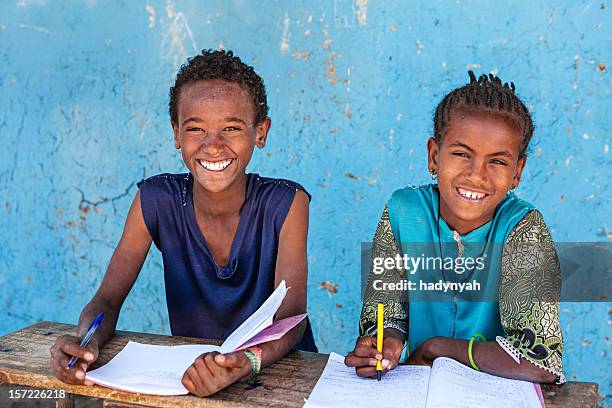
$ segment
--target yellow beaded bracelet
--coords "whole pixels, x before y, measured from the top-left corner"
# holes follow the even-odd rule
[[[477,371],[481,371],[479,367],[476,364],[473,357],[472,350],[473,344],[475,339],[479,339],[483,341],[486,341],[486,339],[482,334],[476,333],[471,338],[469,342],[468,349],[468,357],[470,362],[473,369]]]

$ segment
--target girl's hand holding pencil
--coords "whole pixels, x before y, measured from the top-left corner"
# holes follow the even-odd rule
[[[377,338],[372,336],[365,336],[358,339],[353,351],[348,354],[345,359],[345,364],[349,367],[355,367],[357,376],[376,378],[376,365],[380,360],[383,368],[382,374],[384,375],[390,370],[395,368],[399,363],[403,347],[405,335],[398,330],[391,328],[386,328],[384,331],[384,340],[382,353],[378,352],[377,347]]]

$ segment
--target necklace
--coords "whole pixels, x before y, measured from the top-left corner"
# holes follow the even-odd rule
[[[443,260],[444,260],[442,249],[442,244],[440,236],[440,221],[441,217],[440,212],[438,207],[437,222],[437,231],[438,245],[441,262],[442,270],[442,278],[446,283],[450,280],[447,278]],[[459,232],[453,230],[453,240],[457,243],[458,249],[458,253],[456,259],[461,258],[465,250],[465,247],[461,241]],[[490,236],[492,229],[493,221],[492,223],[492,219],[485,238],[483,249],[478,258],[484,258],[488,248]],[[474,264],[467,272],[466,278],[461,283],[468,282],[472,278],[476,266]],[[454,294],[456,295],[455,290],[453,290]],[[458,275],[460,273],[454,272]]]

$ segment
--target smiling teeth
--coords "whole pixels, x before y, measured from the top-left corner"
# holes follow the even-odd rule
[[[474,200],[478,200],[483,198],[487,195],[485,194],[471,191],[460,188],[457,189],[460,195],[468,199]]]
[[[204,168],[211,171],[222,171],[230,165],[232,161],[232,159],[227,159],[229,160],[225,160],[216,162],[211,162],[203,160],[198,160],[199,164]]]

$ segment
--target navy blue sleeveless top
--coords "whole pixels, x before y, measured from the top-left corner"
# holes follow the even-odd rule
[[[183,174],[161,174],[139,182],[141,206],[145,223],[155,245],[161,252],[163,260],[167,304],[172,335],[218,339],[225,339],[243,322],[258,309],[274,290],[275,270],[280,232],[297,190],[301,190],[311,197],[299,184],[287,180],[266,178],[253,174],[247,175],[246,197],[241,210],[239,222],[231,248],[227,265],[221,267],[217,265],[196,220],[192,198],[193,178],[191,173]],[[306,351],[317,351],[309,321],[303,339],[295,348]]]

